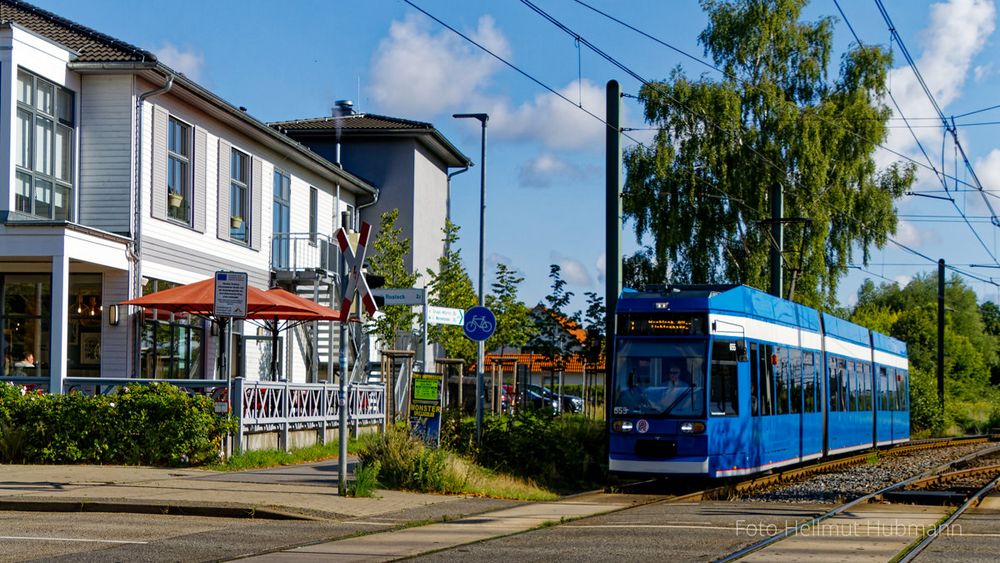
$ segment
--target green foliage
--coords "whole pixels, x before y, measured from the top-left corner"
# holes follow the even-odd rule
[[[812,22],[799,21],[806,0],[701,0],[710,22],[698,39],[726,78],[689,78],[678,68],[664,81],[647,84],[639,91],[647,122],[659,128],[652,148],[639,145],[625,153],[626,180],[623,201],[625,215],[634,221],[636,238],[653,242],[626,261],[629,284],[638,281],[690,283],[738,282],[757,287],[768,286],[769,231],[756,222],[771,215],[769,191],[774,186],[784,191],[784,216],[809,218],[811,223],[785,227],[785,245],[796,263],[785,271],[785,287],[796,287],[795,300],[821,308],[834,305],[837,285],[852,261],[867,262],[871,246],[882,247],[896,228],[897,219],[893,204],[915,180],[915,167],[895,164],[878,171],[874,158],[875,149],[886,137],[891,110],[884,103],[891,54],[880,46],[854,46],[842,56],[838,77],[828,78],[829,58],[833,48],[833,18],[825,17]],[[860,260],[852,256],[860,248]]]
[[[376,460],[368,464],[363,464],[359,463],[356,467],[354,480],[349,483],[347,487],[347,495],[353,497],[373,497],[375,489],[380,485],[378,479],[381,466],[380,461]]]
[[[457,493],[462,491],[462,478],[452,471],[448,461],[448,452],[442,449],[431,447],[420,439],[413,436],[404,428],[390,427],[384,433],[368,435],[364,438],[358,455],[362,465],[373,466],[379,464],[378,478],[380,483],[389,488],[428,492]]]
[[[582,356],[587,365],[596,365],[604,353],[605,337],[606,308],[602,298],[596,292],[586,292],[587,307],[583,322],[583,327],[586,333],[586,338],[583,344]]]
[[[302,448],[298,448],[287,451],[275,449],[246,451],[231,456],[219,463],[211,465],[209,469],[221,471],[241,471],[250,469],[281,466],[320,461],[339,457],[339,445],[337,441],[325,444],[317,444]],[[347,448],[349,453],[353,453],[357,451],[358,444],[357,440],[349,439]]]
[[[877,286],[868,280],[861,288],[850,320],[892,336],[907,343],[910,367],[911,423],[915,432],[939,433],[950,428],[967,429],[985,425],[989,414],[988,409],[972,407],[975,403],[997,399],[1000,393],[991,383],[990,374],[998,369],[998,336],[991,331],[997,318],[991,316],[996,306],[990,304],[978,305],[975,292],[956,275],[947,281],[945,288],[945,360],[944,365],[947,413],[941,411],[937,388],[937,273],[919,274],[904,287],[887,283]]]
[[[111,395],[89,396],[78,394],[55,395],[11,393],[9,387],[0,392],[0,417],[7,418],[6,428],[25,435],[20,454],[23,461],[37,463],[113,463],[167,465],[200,464],[216,459],[219,455],[222,438],[236,428],[234,419],[216,416],[212,399],[200,395],[190,396],[178,388],[168,384],[131,385]]]
[[[542,411],[520,411],[511,416],[501,415],[489,416],[484,419],[481,448],[475,448],[475,421],[449,411],[443,421],[442,442],[449,448],[471,457],[482,466],[532,480],[545,487],[566,491],[579,490],[603,483],[606,477],[607,449],[607,436],[604,422],[590,420],[580,415],[555,415]]]
[[[487,349],[498,349],[502,355],[508,346],[517,349],[525,345],[534,334],[536,329],[530,318],[530,310],[523,302],[518,299],[518,287],[524,281],[524,277],[519,276],[505,264],[497,263],[496,280],[492,285],[493,293],[485,297],[486,305],[496,315],[497,325],[495,332],[486,342]]]
[[[385,277],[385,288],[412,288],[419,277],[419,273],[410,273],[406,267],[405,258],[411,252],[410,239],[402,236],[402,228],[396,228],[399,212],[397,208],[381,214],[379,230],[373,244],[374,253],[367,258],[370,273]],[[410,332],[413,328],[416,315],[411,306],[403,305],[382,307],[383,316],[369,322],[369,331],[376,335],[384,348],[394,348],[398,332]]]
[[[567,359],[580,353],[582,349],[579,341],[565,329],[564,322],[577,320],[564,312],[574,294],[566,289],[566,281],[562,279],[560,266],[552,263],[549,276],[552,281],[551,292],[545,298],[545,306],[539,305],[534,312],[536,332],[526,347],[528,350],[539,353],[551,360],[553,372],[564,370]]]
[[[427,270],[430,277],[428,303],[432,305],[467,310],[477,304],[478,300],[470,278],[464,267],[460,251],[457,246],[459,227],[448,220],[443,230],[446,252],[438,259],[438,272]],[[477,344],[464,336],[463,327],[447,325],[433,325],[428,327],[429,338],[442,346],[447,356],[453,358],[462,358],[468,366],[474,363],[477,353]]]

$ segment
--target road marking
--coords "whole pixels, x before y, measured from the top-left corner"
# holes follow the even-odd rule
[[[150,543],[143,541],[109,540],[97,539],[62,538],[54,537],[15,536],[14,536],[0,536],[0,540],[12,540],[35,541],[50,541],[71,542],[94,543],[130,544],[135,544],[144,545]]]
[[[689,529],[704,529],[727,530],[734,530],[733,526],[694,525],[661,525],[639,524],[621,524],[599,525],[578,525],[568,524],[567,527],[578,528],[666,528]]]
[[[347,524],[364,525],[379,526],[390,527],[400,525],[396,523],[377,522],[359,521],[345,521],[342,523]]]

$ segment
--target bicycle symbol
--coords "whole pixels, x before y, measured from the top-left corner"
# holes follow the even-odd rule
[[[466,331],[471,332],[480,331],[488,333],[493,330],[493,324],[488,321],[485,315],[478,315],[467,321],[465,327]]]

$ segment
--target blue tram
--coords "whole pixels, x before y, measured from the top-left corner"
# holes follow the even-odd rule
[[[625,291],[618,302],[613,376],[611,385],[612,415],[610,423],[609,463],[611,472],[653,475],[696,475],[722,478],[746,475],[817,458],[909,440],[908,366],[905,343],[843,320],[745,286],[669,286],[656,291]]]

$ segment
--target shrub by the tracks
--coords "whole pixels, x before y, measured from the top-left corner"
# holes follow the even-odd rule
[[[198,395],[192,396],[170,384],[131,385],[109,395],[87,396],[78,393],[56,395],[24,393],[18,387],[0,383],[0,423],[9,431],[17,432],[24,439],[17,452],[0,447],[0,461],[16,461],[32,463],[112,463],[166,465],[200,464],[218,458],[222,438],[234,428],[234,420],[216,415],[211,398]]]
[[[562,491],[574,491],[603,484],[606,480],[607,436],[603,421],[594,421],[579,415],[555,415],[542,411],[527,410],[510,415],[489,416],[484,419],[481,447],[476,448],[474,419],[451,414],[445,417],[442,440],[447,446],[469,457],[484,467],[529,479],[543,486]]]

